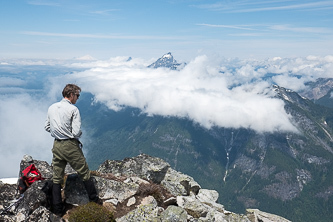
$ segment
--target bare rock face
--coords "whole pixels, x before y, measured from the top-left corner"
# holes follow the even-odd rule
[[[164,178],[161,182],[161,184],[167,188],[172,194],[176,196],[181,195],[189,195],[192,193],[197,194],[201,187],[197,182],[195,182],[193,178],[189,176],[177,171],[172,169],[173,168],[169,168]]]
[[[223,205],[216,202],[219,196],[218,191],[204,189],[189,176],[170,168],[170,164],[160,159],[143,154],[132,158],[127,158],[122,161],[106,160],[97,171],[92,172],[95,185],[104,207],[113,211],[117,222],[138,221],[153,221],[157,222],[172,221],[195,221],[200,222],[219,221],[260,222],[258,221],[271,222],[276,221],[289,222],[284,218],[257,210],[248,210],[247,215],[241,215],[225,210]],[[16,185],[0,184],[0,221],[61,221],[65,219],[56,216],[50,210],[50,200],[45,189],[52,179],[52,169],[46,162],[34,160],[29,156],[25,156],[21,162],[21,170],[33,162],[40,171],[43,177],[48,178],[34,182],[21,196],[17,194]],[[74,207],[86,204],[89,200],[82,181],[74,171],[68,169],[63,189],[65,205]]]
[[[176,206],[170,206],[165,210],[163,211],[160,218],[161,218],[161,221],[173,221],[186,222],[187,220],[187,214],[186,210],[180,207]]]
[[[159,158],[153,157],[143,154],[133,158],[127,158],[122,161],[108,160],[101,165],[97,171],[101,173],[111,173],[115,175],[121,175],[129,177],[130,176],[135,175],[144,179],[149,180],[155,183],[160,183],[164,178],[166,173],[170,166],[168,163]]]
[[[299,93],[303,96],[309,99],[314,99],[316,100],[326,95],[333,87],[333,79],[331,78],[325,79],[327,78],[320,78],[315,82],[313,82],[309,84],[311,87],[309,87],[305,90]]]

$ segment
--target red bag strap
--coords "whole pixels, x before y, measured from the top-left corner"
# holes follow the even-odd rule
[[[30,165],[22,171],[23,175],[26,177],[28,177],[28,175],[30,172],[36,175],[37,177],[35,178],[42,179],[43,179],[40,172],[35,166],[36,165],[32,164]]]
[[[23,175],[23,176],[27,177],[28,173],[30,172],[32,168],[35,168],[35,166],[36,165],[32,164],[27,167],[22,171]]]

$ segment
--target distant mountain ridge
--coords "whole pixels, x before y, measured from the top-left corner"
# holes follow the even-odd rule
[[[309,82],[305,84],[309,87],[301,92],[300,93],[301,95],[311,100],[317,100],[323,97],[328,94],[328,92],[332,90],[333,88],[333,78],[320,78],[313,82]]]

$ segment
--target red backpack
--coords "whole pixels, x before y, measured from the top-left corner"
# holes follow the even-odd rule
[[[44,179],[41,175],[40,171],[36,168],[34,164],[32,164],[26,168],[22,171],[23,175],[19,180],[18,184],[18,188],[20,192],[21,193],[25,192],[26,189],[34,182],[40,180],[44,180]]]

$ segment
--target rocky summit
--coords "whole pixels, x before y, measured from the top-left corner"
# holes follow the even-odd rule
[[[264,212],[257,209],[247,209],[246,214],[236,214],[225,209],[223,205],[217,202],[219,195],[217,191],[203,188],[191,177],[175,170],[166,162],[159,158],[142,154],[132,158],[126,158],[122,161],[108,160],[101,164],[97,170],[92,173],[99,196],[102,201],[103,208],[113,213],[115,221],[121,222],[136,221],[150,221],[159,222],[170,221],[174,222],[181,221],[193,221],[202,222],[206,221],[235,222],[287,222],[288,220],[279,216]],[[36,181],[21,195],[17,190],[17,185],[0,183],[0,221],[16,222],[27,221],[38,221],[42,222],[51,221],[78,221],[71,219],[71,213],[77,208],[88,204],[89,200],[82,182],[75,172],[68,166],[66,170],[65,181],[63,185],[63,195],[65,206],[64,215],[60,218],[51,212],[50,191],[47,189],[52,180],[52,168],[46,161],[35,160],[30,156],[26,155],[21,159],[19,177],[23,176],[21,172],[30,164],[34,164],[41,173],[44,179]]]

